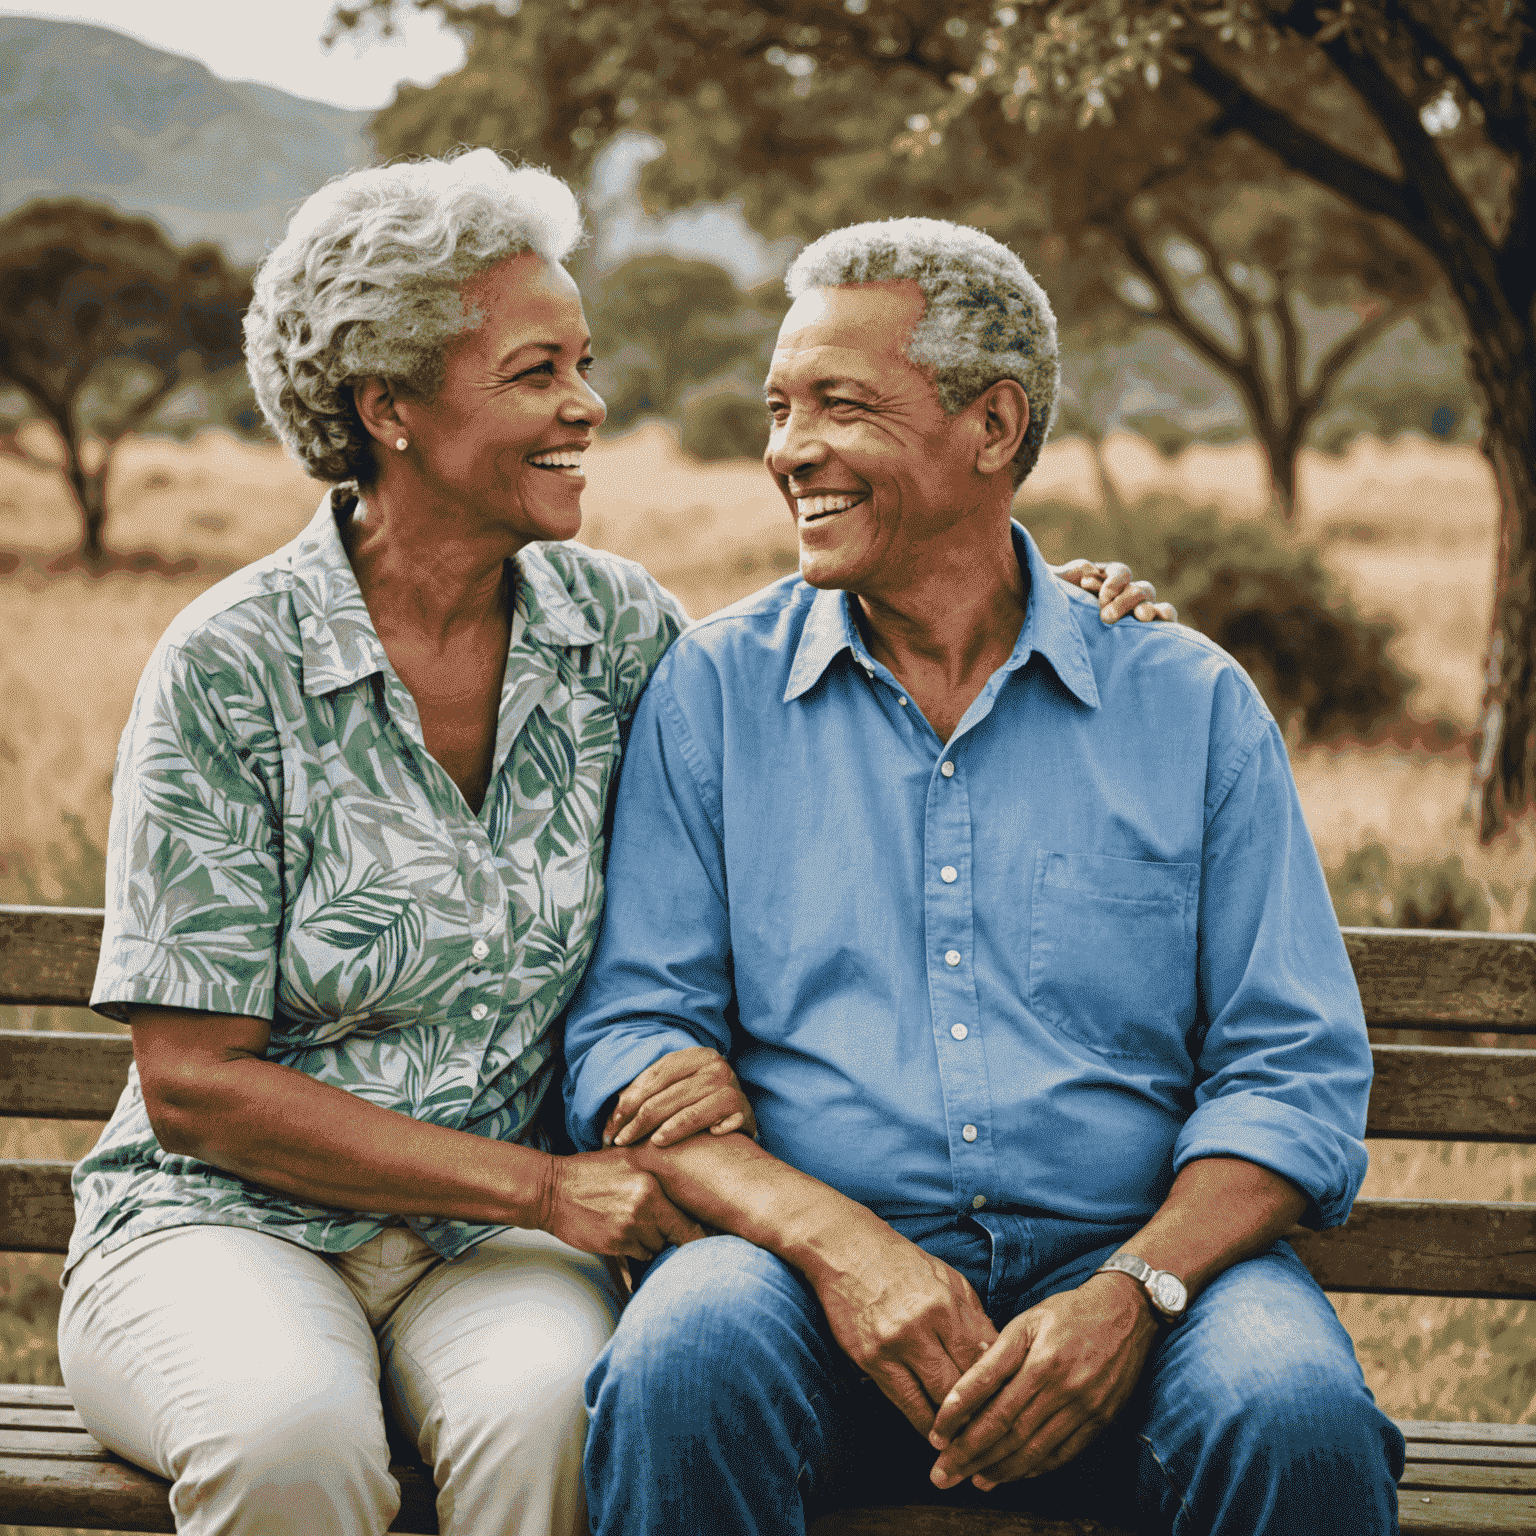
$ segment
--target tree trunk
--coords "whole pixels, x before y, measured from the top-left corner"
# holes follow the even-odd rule
[[[1475,338],[1471,358],[1483,392],[1487,411],[1482,446],[1497,478],[1501,505],[1493,617],[1486,660],[1486,681],[1480,723],[1481,744],[1468,807],[1478,815],[1480,835],[1485,843],[1536,802],[1536,336],[1528,322],[1520,357],[1512,360],[1505,350],[1492,359]]]
[[[1266,419],[1254,421],[1256,433],[1267,457],[1272,500],[1287,526],[1294,520],[1296,509],[1295,489],[1297,444],[1289,422],[1277,425]]]
[[[100,464],[92,471],[86,470],[83,460],[84,443],[74,421],[67,418],[55,421],[65,452],[64,475],[81,520],[81,536],[74,558],[91,570],[100,570],[106,561],[103,531],[106,517],[105,486],[112,446],[105,447]]]

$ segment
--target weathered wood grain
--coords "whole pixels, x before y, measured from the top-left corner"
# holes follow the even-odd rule
[[[1373,1047],[1376,1075],[1372,1090],[1367,1134],[1375,1137],[1432,1140],[1536,1142],[1536,1051],[1422,1046],[1377,1046]],[[0,1116],[104,1120],[112,1114],[132,1060],[131,1042],[125,1035],[0,1031]]]
[[[1536,1497],[1518,1494],[1463,1492],[1445,1492],[1399,1491],[1400,1530],[1403,1536],[1536,1536]]]
[[[1378,1046],[1372,1048],[1375,1071],[1368,1109],[1367,1136],[1387,1138],[1524,1143],[1536,1142],[1536,1050],[1483,1049],[1470,1047]]]
[[[70,1180],[72,1165],[63,1161],[19,1160],[0,1160],[0,1251],[39,1253],[66,1253],[74,1220]]]
[[[1536,1447],[1536,1425],[1519,1425],[1454,1421],[1419,1421],[1393,1420],[1408,1443],[1410,1457],[1416,1454],[1419,1444],[1515,1445]]]
[[[1536,1034],[1536,935],[1472,934],[1433,931],[1346,928],[1343,932],[1369,1023],[1383,1027],[1455,1029]],[[82,1005],[89,999],[104,915],[97,909],[0,906],[0,1002]]]
[[[1536,1296],[1536,1203],[1466,1202],[1435,1200],[1359,1200],[1346,1225],[1320,1234],[1297,1229],[1287,1235],[1300,1257],[1326,1291],[1521,1299]]]
[[[133,1057],[131,1039],[124,1035],[62,1032],[52,1033],[0,1030],[0,1116],[101,1120],[109,1119],[122,1092]]]
[[[101,909],[12,906],[0,906],[0,1003],[28,1003],[48,1005],[82,1005],[88,1001],[95,972],[104,916]]]
[[[1435,931],[1346,928],[1343,932],[1368,1022],[1375,1026],[1536,1033],[1536,935],[1467,934]]]

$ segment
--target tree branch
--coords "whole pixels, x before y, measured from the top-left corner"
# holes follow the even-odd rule
[[[1287,420],[1293,420],[1303,403],[1300,382],[1300,334],[1291,305],[1291,292],[1284,272],[1276,272],[1277,297],[1272,309],[1281,342],[1280,373],[1285,412]]]
[[[1430,23],[1423,21],[1403,0],[1385,0],[1384,19],[1402,28],[1412,45],[1412,51],[1419,58],[1432,58],[1460,84],[1468,99],[1476,103],[1483,113],[1488,136],[1502,152],[1517,159],[1522,153],[1526,134],[1523,119],[1492,101],[1461,59]]]
[[[1247,401],[1255,426],[1261,428],[1267,419],[1268,404],[1261,378],[1249,354],[1237,358],[1208,334],[1189,312],[1141,237],[1140,231],[1125,216],[1107,224],[1127,260],[1144,278],[1157,296],[1162,307],[1156,318],[1163,321],[1223,375],[1233,380]]]
[[[1318,362],[1312,388],[1298,400],[1297,409],[1309,417],[1316,412],[1334,381],[1364,349],[1407,312],[1398,306],[1388,306],[1357,327],[1326,352]]]
[[[1297,124],[1287,114],[1250,92],[1243,83],[1196,46],[1187,53],[1190,81],[1215,101],[1229,130],[1240,129],[1277,154],[1287,165],[1365,209],[1389,217],[1412,234],[1432,237],[1433,230],[1427,207],[1411,185],[1394,180]]]

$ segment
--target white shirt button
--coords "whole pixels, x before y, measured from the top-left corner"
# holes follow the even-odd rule
[[[476,1021],[481,1021],[488,1015],[489,1009],[487,1005],[482,1003],[477,1003],[470,1010],[472,1019]]]
[[[949,778],[953,777],[955,770],[954,762],[946,760],[941,764],[940,771],[943,777]]]
[[[967,1038],[968,1034],[967,1026],[962,1023],[957,1023],[951,1026],[950,1033],[955,1040],[961,1041]]]
[[[959,951],[951,949],[944,956],[946,964],[951,967],[955,967],[959,965],[962,958]]]
[[[479,959],[483,959],[487,957],[489,953],[489,945],[482,937],[474,941],[471,951],[474,958]]]
[[[986,1197],[979,1194],[972,1198],[972,1206],[976,1209],[981,1209],[986,1203]]]
[[[968,1124],[962,1128],[962,1137],[967,1142],[974,1142],[977,1137],[977,1129],[974,1125]]]
[[[956,869],[952,866],[945,865],[940,872],[940,877],[943,882],[947,884],[955,882],[958,877]]]
[[[909,703],[907,696],[900,696],[898,702],[901,707],[906,707]]]

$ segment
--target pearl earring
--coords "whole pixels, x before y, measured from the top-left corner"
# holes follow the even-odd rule
[[[399,451],[405,451],[409,445],[407,439],[402,436],[397,438],[394,446]]]

